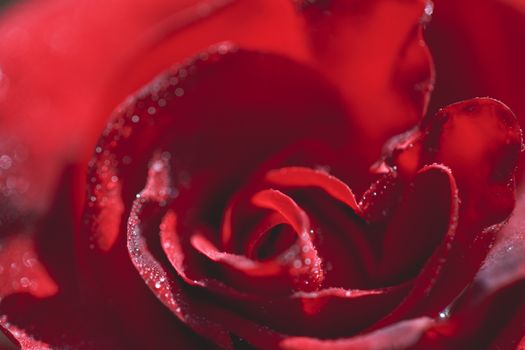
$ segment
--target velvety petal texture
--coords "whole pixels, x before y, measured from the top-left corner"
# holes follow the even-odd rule
[[[523,8],[519,1],[485,0],[478,3],[466,0],[457,5],[421,0],[151,0],[91,1],[52,0],[16,3],[0,16],[0,347],[19,349],[357,349],[514,349],[523,347],[525,332],[524,190],[519,181],[522,134],[518,117],[500,100],[474,96],[490,85],[494,94],[522,112],[515,81],[522,75],[520,67],[512,77],[502,67],[520,60],[522,51],[516,45]],[[460,57],[438,84],[438,93],[427,114],[435,79],[434,64],[422,35],[437,8],[439,20],[429,33],[430,41],[438,40],[440,28],[464,28],[437,59],[438,74],[460,42],[470,42],[458,52],[476,53]],[[464,77],[465,88],[445,89],[455,72]],[[476,63],[462,71],[464,57],[476,57]],[[480,17],[463,16],[470,6],[476,6]],[[499,16],[510,20],[498,28]],[[464,92],[471,99],[455,102]],[[499,67],[485,69],[493,60]]]

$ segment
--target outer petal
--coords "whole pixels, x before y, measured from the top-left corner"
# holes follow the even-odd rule
[[[368,147],[360,147],[364,161],[362,166],[368,166],[377,155],[384,140],[406,129],[418,121],[426,112],[426,108],[432,87],[434,76],[431,58],[422,36],[422,27],[431,16],[433,7],[431,1],[409,1],[387,0],[373,1],[351,0],[337,0],[321,1],[296,1],[301,5],[305,20],[305,29],[312,54],[318,65],[340,88],[348,102],[351,117],[358,131],[353,137],[357,138],[356,146],[365,143]]]
[[[449,309],[445,310],[443,322],[437,324],[434,328],[429,330],[427,335],[421,342],[422,348],[435,349],[446,347],[452,349],[476,348],[499,349],[519,349],[518,344],[525,334],[525,304],[523,297],[525,290],[525,242],[524,238],[525,224],[523,215],[525,208],[525,198],[520,196],[515,212],[502,230],[494,247],[489,254],[481,269],[476,276],[473,283]],[[522,189],[519,194],[524,194]]]
[[[168,0],[96,1],[53,0],[44,2],[30,1],[14,5],[2,13],[0,22],[0,109],[2,130],[7,134],[18,137],[33,157],[32,168],[26,172],[36,190],[29,193],[39,201],[30,204],[40,206],[47,204],[50,191],[58,176],[56,169],[60,169],[64,158],[86,158],[114,106],[129,94],[174,62],[192,56],[208,46],[224,40],[235,40],[238,44],[301,56],[301,41],[296,39],[299,28],[293,6],[283,1],[185,0],[173,2]],[[165,41],[171,49],[171,55],[160,54],[161,62],[144,56],[156,56],[156,47]],[[267,24],[272,22],[275,32],[270,30]],[[34,176],[33,169],[38,169],[39,176]],[[240,23],[244,23],[245,28],[239,30]],[[176,37],[175,42],[169,41],[169,37]],[[34,57],[38,57],[38,64],[34,64]]]
[[[491,96],[505,102],[516,114],[520,121],[521,125],[525,125],[525,104],[522,97],[522,82],[525,78],[525,68],[522,63],[525,59],[525,49],[521,43],[525,30],[525,12],[522,0],[487,0],[483,1],[467,0],[454,2],[435,0],[435,15],[426,32],[426,38],[435,60],[437,73],[436,88],[432,97],[431,112],[443,106],[458,101],[480,96]],[[477,16],[471,16],[474,10]]]
[[[10,339],[14,340],[23,349],[50,349],[70,347],[80,349],[110,349],[127,346],[119,327],[107,322],[103,310],[99,308],[99,300],[87,300],[78,285],[77,276],[82,274],[75,262],[75,219],[78,215],[75,211],[75,174],[78,169],[71,167],[65,171],[62,181],[53,206],[44,220],[24,218],[24,231],[9,231],[3,233],[2,241],[3,247],[1,263],[2,267],[0,276],[2,299],[0,306],[0,326]]]
[[[433,300],[434,306],[428,305],[425,312],[436,315],[441,311],[437,306],[448,302],[465,287],[465,282],[472,278],[481,265],[498,231],[499,226],[491,226],[499,223],[509,215],[514,205],[514,187],[513,176],[518,157],[521,151],[521,131],[514,116],[507,107],[497,101],[489,99],[475,99],[452,105],[442,110],[438,114],[423,121],[419,127],[399,137],[386,146],[387,161],[403,176],[411,177],[415,169],[436,160],[450,167],[457,181],[459,194],[461,201],[458,230],[450,255],[443,267],[432,293],[428,295],[428,300]],[[458,270],[457,266],[463,266],[463,270]]]
[[[419,339],[423,336],[425,331],[432,326],[433,320],[426,318],[421,318],[417,319],[413,319],[401,322],[383,329],[357,336],[352,338],[323,341],[318,339],[293,337],[285,339],[280,345],[284,349],[322,349],[367,350],[407,349],[416,344]]]

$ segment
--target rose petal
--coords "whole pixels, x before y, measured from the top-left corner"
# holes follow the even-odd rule
[[[413,346],[425,332],[429,328],[433,325],[433,320],[426,318],[420,318],[403,321],[383,329],[346,339],[328,340],[321,340],[313,338],[297,337],[290,337],[282,341],[280,346],[285,349],[332,349],[359,350],[373,350],[404,349]]]
[[[421,166],[435,162],[441,163],[451,168],[458,185],[462,202],[462,215],[472,228],[479,230],[504,220],[510,213],[514,205],[514,194],[513,175],[522,146],[521,131],[514,115],[507,107],[500,102],[489,98],[477,98],[451,105],[441,110],[435,116],[430,116],[423,120],[419,127],[390,141],[385,148],[384,160],[388,166],[395,166],[401,174],[410,176]]]
[[[307,37],[314,56],[320,66],[340,88],[348,102],[352,118],[358,132],[352,136],[362,141],[355,144],[367,143],[367,147],[361,147],[362,156],[369,161],[362,165],[370,164],[379,150],[380,144],[387,138],[413,125],[425,113],[433,83],[434,75],[431,57],[422,37],[422,24],[426,23],[432,12],[432,3],[427,1],[355,1],[334,0],[330,1],[315,1],[315,5],[303,7]],[[379,95],[382,103],[376,103]],[[307,5],[313,1],[305,1]]]
[[[4,319],[0,321],[0,329],[4,336],[5,335],[7,339],[0,339],[0,345],[7,350],[13,350],[17,349],[26,350],[51,350],[53,349],[50,345],[40,341],[36,340],[29,335],[25,332],[15,326],[10,325],[9,322],[6,322],[4,317]]]
[[[325,172],[308,168],[294,167],[289,167],[270,171],[266,176],[266,179],[269,183],[282,186],[305,187],[311,186],[320,188],[327,192],[328,194],[346,204],[359,214],[360,210],[352,190],[344,183],[335,177],[330,175]]]
[[[310,226],[308,218],[292,199],[278,191],[272,190],[265,190],[255,194],[252,199],[255,205],[276,211],[284,218],[285,222],[293,228],[298,238],[296,243],[281,255],[271,260],[262,262],[252,260],[243,256],[220,252],[216,247],[200,235],[194,235],[191,240],[194,247],[208,258],[219,263],[225,270],[221,270],[220,275],[224,275],[230,284],[252,292],[261,293],[289,293],[292,289],[301,290],[314,290],[319,287],[323,279],[320,260],[310,238]]]
[[[64,171],[60,189],[57,193],[55,201],[46,218],[40,222],[28,221],[25,225],[28,232],[14,232],[3,238],[7,244],[1,262],[6,268],[0,276],[4,287],[0,306],[1,324],[21,345],[23,349],[60,348],[88,346],[100,349],[113,349],[126,343],[118,326],[108,323],[97,299],[86,301],[86,295],[78,283],[78,278],[84,271],[80,269],[74,257],[75,247],[73,239],[75,234],[75,219],[79,217],[75,210],[78,203],[76,199],[76,175],[81,169],[70,167]]]
[[[408,279],[417,275],[428,259],[439,246],[449,244],[452,240],[455,233],[458,218],[459,202],[455,181],[449,169],[439,165],[431,165],[420,170],[414,180],[409,191],[404,197],[388,225],[382,243],[382,253],[379,265],[378,277],[387,285]]]
[[[386,165],[395,166],[401,176],[410,177],[415,168],[437,160],[450,167],[456,179],[461,203],[457,234],[448,257],[431,292],[426,297],[434,303],[426,305],[426,311],[420,310],[423,314],[437,316],[443,306],[450,302],[465,286],[465,282],[473,277],[487,254],[499,229],[498,223],[506,218],[514,206],[514,188],[513,175],[521,148],[521,131],[512,112],[500,102],[486,98],[479,98],[452,105],[440,111],[436,116],[425,119],[419,127],[391,141],[386,147]]]
[[[135,0],[96,4],[90,1],[74,1],[54,0],[45,2],[29,1],[9,7],[2,15],[0,26],[0,112],[2,116],[2,130],[21,139],[34,159],[29,174],[32,187],[40,189],[31,193],[40,205],[48,203],[51,191],[59,176],[56,170],[63,166],[63,160],[72,157],[87,157],[107,117],[115,105],[150,79],[162,69],[199,52],[203,48],[224,40],[234,40],[242,45],[303,57],[302,42],[292,29],[299,28],[293,7],[285,2],[250,1],[211,0],[155,1]],[[170,54],[155,49],[165,43]],[[244,23],[246,30],[238,30],[239,23]],[[268,21],[272,22],[275,33],[268,28]],[[39,57],[39,64],[33,64],[33,57]],[[276,32],[289,34],[275,36]]]
[[[525,321],[525,304],[522,299],[525,291],[525,255],[523,211],[525,207],[525,200],[521,189],[516,209],[513,215],[501,231],[497,241],[471,285],[446,312],[448,317],[443,323],[428,331],[427,338],[423,344],[435,344],[449,348],[478,348],[490,344],[490,349],[515,349],[523,335],[523,325]],[[449,334],[454,334],[454,338],[450,339]]]
[[[523,11],[523,1],[502,0],[478,2],[470,0],[452,3],[440,0],[435,0],[435,15],[426,32],[426,38],[433,55],[439,73],[431,103],[431,111],[451,103],[479,96],[490,96],[505,102],[516,113],[521,125],[525,125],[525,105],[522,98],[521,90],[522,82],[525,77],[525,68],[522,63],[525,58],[525,50],[520,40],[525,30],[525,11]],[[470,16],[474,7],[477,16]]]
[[[381,290],[345,290],[341,288],[322,289],[315,292],[298,292],[288,297],[257,301],[256,303],[237,303],[240,312],[247,312],[250,317],[280,332],[290,335],[316,337],[325,339],[330,338],[346,337],[357,333],[361,330],[372,324],[395,307],[405,296],[410,287],[409,285],[402,285],[394,288]]]

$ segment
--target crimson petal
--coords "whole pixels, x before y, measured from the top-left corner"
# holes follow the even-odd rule
[[[368,147],[360,147],[365,166],[371,163],[380,150],[381,145],[385,139],[408,128],[419,120],[421,115],[425,114],[434,78],[432,59],[423,39],[422,28],[432,15],[432,2],[423,0],[409,1],[385,0],[381,1],[343,0],[299,1],[305,21],[305,32],[312,54],[322,70],[338,85],[348,103],[350,114],[358,132],[354,134],[356,145],[366,144]],[[353,187],[360,189],[364,184],[353,184]],[[367,179],[366,174],[362,174],[362,179]],[[381,103],[376,102],[380,95]],[[355,158],[352,163],[357,164]]]
[[[344,203],[354,210],[358,214],[360,213],[360,209],[357,203],[354,195],[352,191],[345,183],[321,170],[315,170],[310,168],[298,167],[289,167],[269,171],[266,176],[266,180],[271,184],[274,184],[282,186],[305,187],[311,186],[321,188],[333,197]]]
[[[332,288],[324,289],[314,292],[298,292],[286,297],[258,301],[255,305],[243,304],[243,312],[248,312],[249,316],[285,334],[318,337],[322,339],[344,337],[355,334],[372,324],[395,307],[406,295],[411,286],[409,283],[391,288],[376,290],[347,290],[340,288]]]
[[[455,233],[458,218],[459,202],[455,180],[448,168],[438,165],[431,165],[420,170],[412,183],[408,192],[395,212],[384,234],[382,245],[381,260],[379,264],[378,276],[383,282],[390,279],[390,283],[405,280],[418,274],[421,267],[439,246],[450,244]],[[408,274],[399,279],[401,274]]]
[[[461,204],[457,233],[448,258],[442,269],[428,298],[433,300],[433,305],[428,305],[419,311],[424,314],[438,315],[440,311],[439,306],[447,303],[465,288],[465,282],[473,278],[489,250],[500,227],[499,223],[509,215],[514,205],[514,171],[522,146],[521,131],[512,112],[500,102],[487,98],[478,98],[448,106],[432,117],[424,119],[419,127],[391,140],[386,146],[383,162],[375,169],[385,169],[384,164],[404,178],[410,178],[419,167],[438,161],[451,168],[457,183]]]
[[[451,168],[458,185],[462,202],[462,215],[468,222],[472,230],[479,230],[504,220],[512,211],[514,204],[514,192],[513,175],[522,146],[521,130],[513,113],[501,102],[488,98],[477,98],[471,100],[460,102],[441,109],[438,113],[423,120],[418,127],[391,140],[385,147],[383,159],[384,163],[378,163],[375,168],[379,170],[382,164],[395,167],[400,174],[410,176],[422,166],[436,162],[441,163]]]
[[[301,337],[289,337],[281,342],[281,347],[285,349],[326,350],[373,350],[404,349],[409,348],[417,343],[419,339],[423,336],[425,331],[433,325],[434,321],[428,318],[419,318],[406,320],[373,332],[367,333],[350,338],[333,340],[322,340],[313,338]]]
[[[422,345],[431,349],[431,344],[452,349],[480,348],[490,343],[489,349],[519,349],[518,344],[524,335],[525,307],[523,300],[525,289],[525,228],[523,217],[525,206],[525,199],[522,195],[525,190],[521,189],[519,198],[515,212],[500,233],[497,241],[471,285],[450,308],[448,316],[442,323],[429,330],[426,339],[422,340]],[[452,331],[454,335],[452,339],[448,336]]]
[[[272,190],[265,190],[255,194],[252,199],[256,206],[273,210],[280,214],[293,229],[298,237],[297,242],[282,254],[269,261],[261,262],[255,261],[243,256],[220,252],[209,242],[200,235],[193,235],[192,240],[193,246],[200,252],[226,269],[223,273],[229,280],[231,284],[240,286],[244,289],[249,288],[252,292],[269,293],[283,290],[288,293],[293,289],[304,290],[316,290],[322,282],[323,274],[319,257],[310,237],[310,224],[307,216],[291,198],[278,191]],[[271,282],[274,278],[279,280]]]

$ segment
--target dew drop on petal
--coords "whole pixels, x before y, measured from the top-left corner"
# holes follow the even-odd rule
[[[184,94],[184,89],[180,88],[176,88],[175,91],[175,95],[178,97],[182,97]]]
[[[427,16],[431,16],[433,14],[434,6],[432,2],[430,0],[425,6],[424,11]]]
[[[9,169],[12,166],[13,162],[10,156],[6,154],[5,154],[1,156],[0,157],[0,169],[5,170]]]
[[[152,106],[150,108],[149,106],[147,110],[148,114],[153,115],[156,113],[156,108]]]
[[[20,285],[24,288],[25,288],[29,287],[31,283],[29,279],[26,277],[22,277],[20,280]]]

